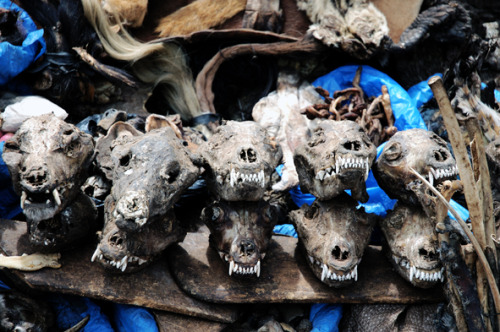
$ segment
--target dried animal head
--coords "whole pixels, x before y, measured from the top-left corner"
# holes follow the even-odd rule
[[[256,201],[262,199],[266,190],[271,187],[271,177],[282,156],[281,148],[268,138],[266,130],[257,123],[252,121],[237,122],[229,120],[226,124],[219,126],[217,130],[204,145],[200,146],[199,151],[202,157],[206,171],[207,185],[212,192],[219,198],[229,201]]]
[[[388,256],[394,267],[402,277],[417,287],[428,288],[445,279],[443,274],[444,268],[440,262],[438,251],[439,245],[432,220],[428,217],[424,211],[413,206],[399,204],[382,220],[380,220],[380,226],[385,236],[388,248],[387,252]]]
[[[316,200],[311,206],[303,205],[300,210],[295,210],[290,212],[291,219],[297,231],[299,239],[305,250],[308,259],[308,263],[314,274],[324,283],[331,287],[342,287],[357,281],[358,274],[357,269],[369,240],[377,217],[375,215],[366,213],[363,208],[356,209],[357,202],[345,193],[340,196],[332,200],[324,201]]]
[[[107,135],[98,140],[96,149],[97,153],[96,160],[99,166],[112,181],[110,199],[115,203],[106,205],[113,208],[112,215],[118,227],[132,231],[142,228],[146,223],[155,218],[159,218],[167,213],[180,198],[182,193],[197,180],[200,172],[198,167],[193,164],[195,158],[186,148],[170,127],[153,128],[145,134],[140,133],[127,123],[117,122],[110,129]]]
[[[91,261],[100,263],[105,269],[111,272],[118,272],[129,273],[137,271],[147,266],[157,258],[170,245],[181,241],[184,239],[186,232],[179,224],[172,209],[163,215],[154,217],[143,227],[138,231],[131,232],[119,228],[116,223],[117,219],[114,216],[115,202],[110,195],[105,201],[105,224],[102,232],[99,232],[99,242],[96,249],[93,254]]]
[[[294,154],[294,161],[299,177],[301,187],[305,192],[309,192],[321,200],[328,200],[340,194],[346,189],[351,189],[353,198],[365,203],[368,199],[365,181],[376,155],[376,148],[359,125],[352,121],[341,121],[323,120],[318,126],[307,143],[297,148]]]
[[[274,206],[263,201],[255,202],[227,202],[221,201],[214,203],[203,209],[201,218],[206,224],[210,230],[210,244],[219,254],[222,260],[229,264],[229,275],[253,275],[260,276],[261,263],[261,259],[264,259],[272,235],[272,231],[277,221],[276,210]]]
[[[434,133],[421,129],[411,129],[396,133],[386,144],[373,169],[375,177],[379,185],[387,194],[391,198],[400,200],[407,204],[419,205],[431,214],[435,204],[434,195],[412,174],[411,169],[425,177],[437,189],[445,180],[455,180],[458,172],[455,161],[444,140]]]
[[[13,137],[4,144],[3,158],[9,170],[16,193],[21,196],[21,206],[26,217],[30,221],[38,221],[52,218],[66,208],[79,193],[81,184],[85,181],[88,168],[91,162],[93,155],[94,144],[91,136],[84,133],[73,125],[65,122],[50,114],[49,114],[31,118],[25,121]]]

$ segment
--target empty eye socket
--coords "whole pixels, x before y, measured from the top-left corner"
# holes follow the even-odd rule
[[[206,222],[219,222],[223,220],[223,211],[220,207],[216,206],[212,206],[214,207],[208,207],[203,209],[202,212],[202,219]]]
[[[317,205],[313,203],[305,212],[304,216],[308,219],[312,219],[318,215],[319,209]]]
[[[119,160],[120,166],[125,167],[127,167],[129,165],[131,158],[130,154],[129,154],[122,156]]]
[[[394,142],[389,144],[386,148],[383,153],[385,159],[389,161],[394,161],[398,159],[402,156],[402,148],[400,143],[398,142]]]
[[[17,141],[13,140],[7,140],[4,145],[4,148],[10,150],[16,151],[19,150],[19,145]]]
[[[179,175],[179,169],[172,169],[174,170],[169,170],[167,174],[168,174],[168,179],[166,180],[170,183],[173,183],[177,178]]]
[[[68,136],[73,134],[73,130],[72,129],[68,129],[64,131],[63,134],[63,135],[67,135]]]
[[[80,145],[80,144],[78,141],[74,140],[75,141],[71,141],[65,148],[65,152],[69,157],[73,156],[75,151],[79,149]]]

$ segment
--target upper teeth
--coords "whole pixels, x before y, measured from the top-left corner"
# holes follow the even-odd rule
[[[142,259],[136,256],[130,256],[126,255],[119,260],[109,259],[103,256],[103,254],[100,248],[100,246],[98,246],[94,252],[91,259],[91,262],[94,262],[99,257],[100,261],[109,265],[115,267],[123,272],[126,270],[128,263],[133,262],[137,262],[139,266],[147,262],[147,260]]]
[[[434,179],[449,178],[454,177],[458,175],[458,167],[456,166],[451,166],[451,167],[444,169],[435,169],[431,167],[429,172],[428,174],[429,180],[429,182],[432,186],[434,183]]]
[[[230,174],[230,183],[231,187],[235,187],[234,186],[240,179],[242,183],[249,182],[254,182],[261,185],[262,188],[265,188],[265,180],[264,171],[262,170],[258,172],[252,172],[244,173],[242,170],[241,172],[237,171],[233,168],[232,167]]]
[[[229,270],[228,272],[231,277],[232,273],[239,274],[254,274],[258,277],[260,276],[260,272],[261,266],[260,260],[254,265],[249,267],[241,266],[236,263],[231,258],[229,266]]]
[[[430,272],[426,270],[420,269],[410,264],[406,259],[398,257],[394,255],[392,257],[396,263],[409,270],[409,277],[410,283],[415,278],[424,281],[444,281],[444,267],[439,271]]]
[[[370,168],[370,164],[367,158],[351,158],[337,157],[335,164],[329,167],[322,169],[316,173],[315,179],[322,181],[331,177],[335,177],[343,168],[359,168],[365,171],[364,177],[365,181],[368,177]]]
[[[321,280],[322,282],[327,278],[331,280],[340,281],[340,282],[347,281],[353,279],[357,282],[358,274],[358,270],[357,272],[358,265],[354,266],[354,268],[349,272],[341,275],[339,271],[337,271],[339,274],[332,270],[325,264],[322,264],[322,271]]]

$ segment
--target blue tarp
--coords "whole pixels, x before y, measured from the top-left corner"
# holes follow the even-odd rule
[[[23,28],[27,34],[21,46],[16,46],[6,42],[0,42],[0,86],[4,85],[27,68],[31,64],[39,58],[46,50],[46,45],[43,37],[44,29],[38,29],[33,21],[26,12],[9,0],[0,0],[0,8],[4,8],[10,10],[15,10],[21,12],[20,20]]]

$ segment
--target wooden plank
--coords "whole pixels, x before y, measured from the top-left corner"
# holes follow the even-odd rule
[[[217,252],[208,246],[208,233],[189,233],[183,242],[171,248],[167,255],[173,276],[184,291],[201,300],[218,303],[279,303],[284,302],[307,303],[323,302],[328,303],[421,303],[442,301],[444,297],[441,285],[428,289],[421,289],[413,287],[395,272],[380,247],[370,246],[367,250],[359,267],[359,277],[357,282],[345,288],[339,289],[329,288],[314,276],[297,245],[297,239],[284,236],[274,236],[265,259],[262,262],[260,278],[237,279],[228,275],[228,267],[220,258]]]
[[[162,332],[168,332],[172,331],[181,332],[218,332],[227,326],[227,324],[191,317],[181,315],[168,312],[154,310],[153,314],[157,323],[159,331]]]
[[[107,273],[101,266],[90,261],[96,244],[90,243],[80,249],[64,252],[61,257],[62,269],[45,269],[34,272],[8,271],[10,277],[16,279],[31,288],[42,291],[57,292],[134,305],[208,319],[225,323],[235,322],[239,315],[239,308],[233,306],[210,304],[190,297],[181,290],[171,276],[166,257],[162,257],[155,263],[136,273],[125,275]],[[6,255],[20,255],[24,253],[31,253],[27,236],[26,223],[10,220],[0,219],[0,248]]]

